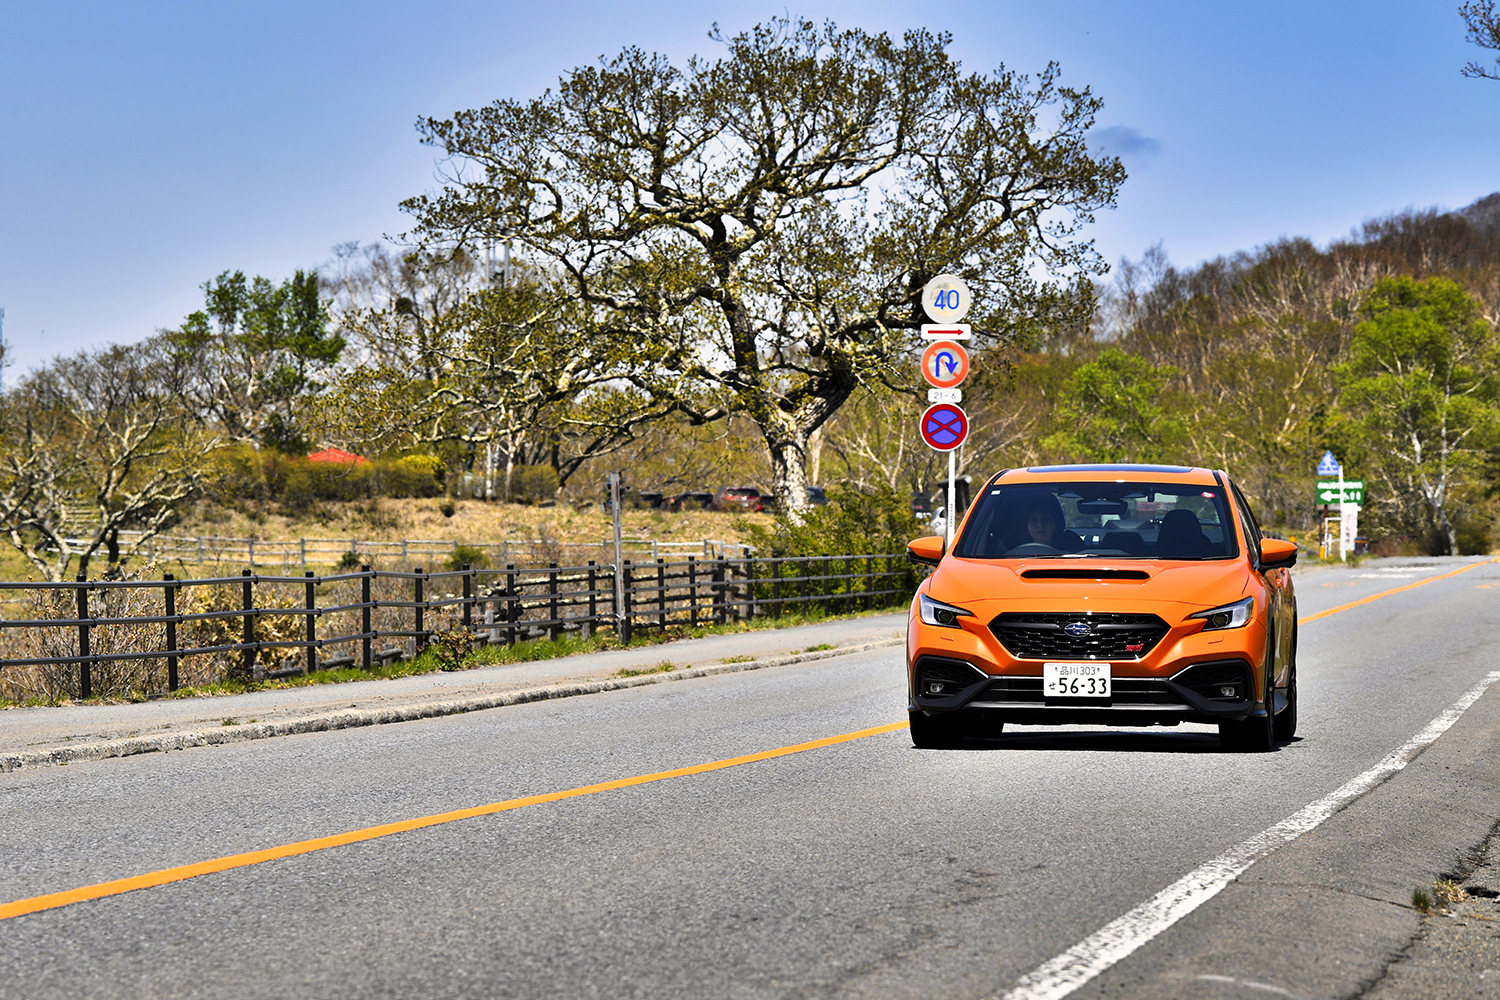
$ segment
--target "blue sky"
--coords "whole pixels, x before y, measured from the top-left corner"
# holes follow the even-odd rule
[[[783,12],[896,34],[916,25],[953,33],[952,51],[971,71],[1007,67],[1031,73],[1056,59],[1066,84],[1090,86],[1106,103],[1098,123],[1131,170],[1117,209],[1102,214],[1092,233],[1107,260],[1136,256],[1159,240],[1179,266],[1295,234],[1327,242],[1369,218],[1412,206],[1460,207],[1500,188],[1500,83],[1463,78],[1459,67],[1487,54],[1465,42],[1456,2],[1218,4],[1089,0],[991,0],[985,3],[656,4],[332,3],[28,3],[0,0],[0,299],[14,376],[57,353],[135,339],[177,322],[201,303],[200,283],[229,268],[279,279],[329,259],[334,243],[374,240],[405,228],[398,201],[436,186],[434,152],[415,141],[416,118],[539,93],[565,71],[631,44],[678,58],[717,51],[705,35],[713,21],[733,32]]]

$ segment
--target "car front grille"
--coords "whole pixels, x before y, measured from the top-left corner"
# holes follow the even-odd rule
[[[1050,613],[1007,612],[996,617],[990,624],[991,631],[1010,653],[1020,659],[1051,660],[1137,660],[1148,654],[1168,632],[1169,627],[1162,619],[1152,614]]]

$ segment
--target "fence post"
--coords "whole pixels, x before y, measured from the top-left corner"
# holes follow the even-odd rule
[[[309,674],[317,670],[318,655],[316,629],[316,615],[312,612],[316,612],[316,601],[314,575],[312,571],[305,571],[305,609],[310,612],[305,616],[305,636],[308,643],[306,654],[305,672]]]
[[[255,647],[253,577],[252,570],[246,568],[242,573],[242,608],[244,612],[242,641],[244,645],[241,658],[246,675],[254,677],[257,651]]]
[[[828,556],[823,558],[822,573],[822,591],[825,614],[833,614],[833,589],[835,584],[832,579],[835,557]]]
[[[427,646],[427,639],[424,623],[425,606],[424,601],[424,567],[415,567],[414,594],[414,631],[418,633],[415,639],[415,651],[419,653]]]
[[[656,599],[658,614],[659,624],[664,630],[667,624],[667,617],[665,561],[657,556],[655,560],[657,567],[657,578]],[[656,543],[653,539],[653,552],[655,552]]]
[[[560,612],[558,598],[558,585],[557,562],[550,562],[548,578],[549,584],[549,639],[556,641],[562,636],[562,624],[559,616]]]
[[[589,560],[587,572],[588,614],[582,626],[582,636],[586,640],[592,637],[597,613],[597,569],[595,560]]]
[[[373,666],[372,649],[372,628],[371,583],[373,575],[371,565],[365,564],[360,568],[361,575],[362,631],[362,663],[363,669],[368,670]]]
[[[746,551],[745,556],[745,567],[747,583],[747,618],[753,621],[756,611],[756,604],[755,581],[756,583],[754,557],[752,552]]]
[[[461,616],[462,624],[466,630],[470,628],[472,621],[472,580],[470,563],[463,563],[462,568],[462,587]]]
[[[175,691],[178,687],[177,631],[174,576],[166,572],[163,576],[164,585],[164,613],[167,618],[166,627],[166,634],[168,677],[168,691]]]
[[[79,574],[77,578],[77,609],[79,622],[80,688],[81,698],[85,700],[91,697],[91,688],[90,647],[89,642],[90,638],[88,620],[90,616],[86,574]]]
[[[783,615],[783,603],[781,595],[781,580],[783,565],[783,559],[773,553],[770,563],[773,575],[772,593],[773,605],[773,618],[778,619]]]
[[[697,585],[696,560],[692,554],[687,557],[688,565],[689,613],[691,627],[696,628],[698,624]]]
[[[197,557],[197,565],[203,565],[203,538],[199,535],[196,539]]]
[[[516,626],[520,619],[521,611],[519,603],[519,592],[517,588],[517,575],[515,565],[507,563],[506,568],[506,586],[507,608],[506,612],[507,628],[507,646],[514,646],[517,641],[517,630]]]
[[[303,536],[299,541],[300,560],[302,568],[306,570],[307,563],[306,540]]]
[[[252,538],[247,540],[248,552],[248,561],[249,565],[253,570],[255,563],[254,539]]]
[[[714,576],[714,588],[715,594],[713,619],[716,625],[724,625],[727,620],[727,601],[729,590],[727,586],[727,563],[721,559],[715,561]]]
[[[620,619],[620,636],[622,643],[628,645],[631,640],[633,628],[633,595],[632,564],[630,560],[624,560],[622,565],[616,569],[621,575],[623,602]]]

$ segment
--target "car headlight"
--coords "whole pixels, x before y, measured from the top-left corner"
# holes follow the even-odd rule
[[[973,616],[970,611],[932,599],[925,594],[920,594],[919,609],[921,621],[926,624],[949,628],[961,628],[957,618]]]
[[[1204,620],[1203,631],[1229,629],[1243,627],[1250,621],[1254,608],[1254,597],[1248,597],[1235,603],[1191,614],[1187,618]]]

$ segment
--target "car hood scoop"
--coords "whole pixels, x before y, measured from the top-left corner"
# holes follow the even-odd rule
[[[1103,568],[1094,569],[1086,568],[1036,568],[1024,570],[1020,575],[1023,580],[1055,580],[1078,581],[1090,580],[1109,581],[1145,581],[1151,579],[1151,574],[1143,570]]]

